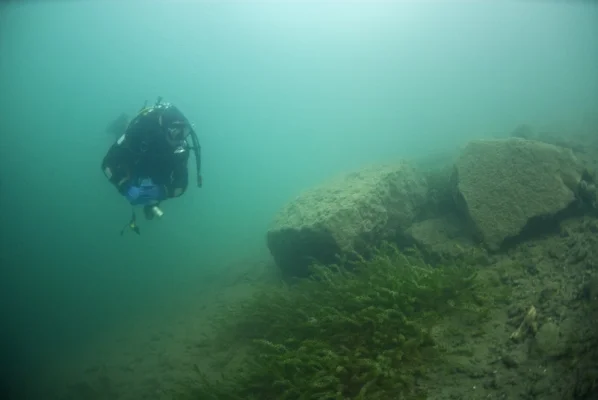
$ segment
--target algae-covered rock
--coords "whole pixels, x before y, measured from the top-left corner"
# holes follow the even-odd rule
[[[314,261],[326,264],[336,262],[336,256],[350,253],[363,247],[400,234],[411,225],[426,197],[427,190],[425,179],[419,171],[409,163],[402,162],[395,164],[370,167],[343,176],[337,179],[305,192],[285,206],[277,215],[267,235],[267,244],[276,262],[285,274],[293,276],[306,275],[308,266]]]
[[[457,216],[452,214],[448,214],[441,217],[428,219],[414,223],[407,229],[406,233],[417,247],[423,251],[427,258],[434,262],[458,259],[466,257],[472,258],[476,255],[474,246],[462,229],[462,225]],[[475,257],[479,262],[479,257]]]
[[[535,338],[537,350],[550,357],[557,357],[566,352],[566,343],[561,336],[559,328],[554,322],[549,321],[542,325],[537,333]]]
[[[536,138],[536,134],[531,126],[527,124],[522,124],[518,126],[517,126],[513,132],[511,134],[512,138],[513,137],[524,139],[533,140]]]
[[[517,138],[501,140],[476,140],[468,143],[455,165],[455,173],[454,178],[459,200],[482,239],[490,249],[497,250],[506,238],[517,236],[531,219],[538,217],[549,217],[568,207],[575,199],[575,193],[578,187],[583,169],[571,150],[544,143]]]

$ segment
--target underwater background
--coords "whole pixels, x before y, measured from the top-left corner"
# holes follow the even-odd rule
[[[80,352],[93,352],[94,343],[133,322],[163,315],[192,313],[191,303],[243,258],[266,254],[265,234],[276,211],[304,189],[338,173],[374,163],[403,158],[418,158],[451,152],[471,138],[498,135],[524,122],[535,125],[573,124],[598,110],[598,8],[590,2],[375,2],[297,1],[287,2],[129,1],[86,1],[8,2],[0,5],[0,319],[0,379],[22,398],[36,398],[32,391],[66,359]],[[159,95],[178,106],[195,125],[202,146],[203,188],[190,187],[183,197],[164,203],[165,219],[141,224],[141,236],[119,233],[132,211],[99,170],[101,160],[115,138],[105,128],[122,111],[133,115],[146,101],[153,102]]]

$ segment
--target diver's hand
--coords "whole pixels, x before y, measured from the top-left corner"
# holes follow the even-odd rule
[[[164,199],[165,193],[162,187],[153,183],[150,179],[142,180],[139,185],[133,185],[129,187],[125,194],[125,198],[133,205],[152,205]]]

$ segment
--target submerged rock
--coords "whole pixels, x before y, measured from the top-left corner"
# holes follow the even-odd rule
[[[535,342],[537,350],[542,354],[552,357],[557,357],[563,355],[567,349],[565,340],[561,335],[559,327],[553,321],[549,321],[541,326],[535,337]]]
[[[504,140],[476,140],[468,143],[455,165],[454,179],[459,204],[472,223],[479,236],[491,250],[498,250],[505,239],[518,236],[531,219],[538,217],[550,217],[567,208],[575,200],[583,169],[571,150],[544,143],[517,138],[511,138]]]
[[[475,248],[463,230],[461,222],[456,215],[450,214],[442,217],[432,218],[417,222],[407,229],[406,233],[412,240],[415,245],[426,255],[428,259],[434,262],[441,262],[445,260],[458,259],[466,255],[470,256],[474,254]]]
[[[512,138],[513,137],[530,140],[534,140],[536,136],[536,134],[530,125],[524,124],[520,124],[522,125],[517,126],[513,132],[511,134]]]
[[[371,167],[352,173],[303,193],[279,212],[267,234],[267,245],[277,264],[286,275],[295,276],[303,276],[307,274],[308,265],[315,261],[322,263],[332,263],[337,261],[337,255],[349,254],[377,243],[381,240],[393,238],[403,233],[413,222],[426,198],[427,189],[425,178],[416,168],[405,162],[397,164]]]

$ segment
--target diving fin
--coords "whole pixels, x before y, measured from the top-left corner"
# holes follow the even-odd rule
[[[136,215],[134,211],[132,211],[132,215],[130,220],[123,228],[120,233],[121,237],[127,229],[129,229],[133,231],[138,235],[140,235],[140,229],[136,222]]]

